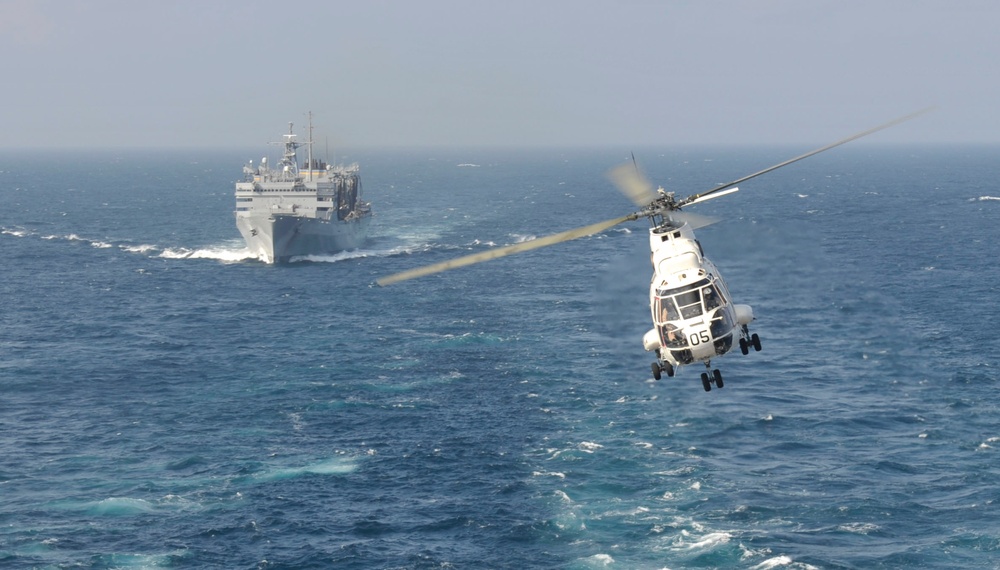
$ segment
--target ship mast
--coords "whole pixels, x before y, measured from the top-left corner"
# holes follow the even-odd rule
[[[312,149],[313,143],[313,136],[312,113],[310,110],[308,113],[308,149],[307,153],[308,157],[308,168],[309,176],[308,180],[312,182],[313,176],[313,170],[314,166]]]

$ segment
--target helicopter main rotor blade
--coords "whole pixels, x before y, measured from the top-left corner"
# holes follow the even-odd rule
[[[610,170],[607,174],[608,179],[627,197],[636,205],[642,207],[651,203],[657,196],[653,185],[638,169],[633,155],[633,165],[623,164]]]
[[[688,224],[692,230],[695,230],[712,225],[720,221],[718,218],[711,217],[684,211],[675,210],[677,211],[672,211],[667,215],[674,221]]]
[[[693,195],[678,202],[678,206],[688,205],[707,196],[788,165],[863,137],[905,122],[931,111],[935,107],[929,107],[895,119],[891,121],[850,136],[762,170],[716,187],[703,193]]]
[[[594,234],[629,220],[637,219],[636,213],[625,216],[593,224],[508,246],[497,248],[410,270],[394,274],[377,280],[377,285],[384,286],[403,281],[502,257],[580,238]]]

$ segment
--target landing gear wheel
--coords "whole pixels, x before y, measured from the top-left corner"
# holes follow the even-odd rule
[[[652,373],[655,380],[661,380],[661,368],[658,362],[654,362],[651,366]],[[672,374],[668,374],[668,376]]]
[[[761,346],[761,342],[759,337],[755,332],[751,337],[750,341],[754,347],[755,351],[761,351],[762,347]]]
[[[714,382],[718,388],[723,388],[724,384],[722,376],[721,371],[717,369],[713,370]]]
[[[662,365],[662,369],[666,372],[668,377],[674,377],[675,373],[675,370],[673,366],[668,362]]]
[[[749,353],[749,346],[747,340],[743,338],[739,338],[739,343],[740,349],[743,355],[748,355]]]
[[[711,381],[708,373],[701,373],[701,378],[704,390],[706,391],[711,391]]]

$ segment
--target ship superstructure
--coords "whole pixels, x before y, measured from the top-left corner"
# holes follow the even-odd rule
[[[256,167],[252,161],[244,166],[244,181],[235,184],[236,210],[236,223],[250,250],[266,263],[288,263],[293,257],[328,254],[360,247],[365,242],[371,217],[370,204],[362,199],[362,188],[358,165],[334,166],[313,157],[312,125],[310,118],[308,142],[297,142],[292,123],[280,144],[284,151],[279,163],[272,167],[265,156]],[[296,151],[304,146],[307,150],[307,159],[300,168]]]

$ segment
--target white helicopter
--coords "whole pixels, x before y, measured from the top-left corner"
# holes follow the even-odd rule
[[[749,325],[756,318],[750,305],[734,304],[725,282],[714,264],[705,256],[693,230],[715,223],[714,219],[681,211],[681,208],[737,192],[739,184],[814,155],[906,121],[930,110],[925,109],[853,135],[701,193],[679,199],[661,187],[656,190],[639,172],[633,155],[632,163],[613,168],[609,173],[610,180],[641,209],[628,215],[540,238],[394,274],[377,280],[381,286],[564,242],[598,233],[622,223],[645,217],[650,221],[649,237],[653,272],[649,295],[653,327],[642,337],[645,350],[657,354],[651,367],[654,378],[660,380],[663,373],[672,378],[678,367],[702,362],[707,370],[700,375],[704,391],[724,387],[722,373],[711,366],[712,359],[730,353],[736,341],[743,355],[762,350],[759,335],[749,333]]]

